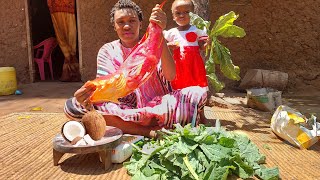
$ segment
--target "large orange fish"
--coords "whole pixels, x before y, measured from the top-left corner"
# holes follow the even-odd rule
[[[95,103],[102,102],[113,102],[118,103],[118,99],[123,97],[131,93],[149,79],[152,74],[155,70],[160,59],[162,51],[163,45],[163,41],[162,30],[156,23],[150,22],[146,32],[142,39],[139,42],[133,49],[122,65],[120,67],[115,73],[104,76],[91,81],[86,82],[85,86],[88,86],[92,84],[96,86],[96,89],[93,93],[90,98],[91,102]],[[162,8],[166,1],[166,0],[159,6]]]

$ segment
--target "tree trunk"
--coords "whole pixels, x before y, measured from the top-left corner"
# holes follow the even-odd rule
[[[194,13],[198,15],[204,19],[209,21],[210,19],[210,5],[209,0],[192,0],[195,6]],[[211,83],[209,81],[209,85],[208,98],[206,104],[207,105],[209,105],[209,101],[211,96],[212,96],[213,92],[215,92],[213,87]],[[207,57],[205,57],[205,54],[203,50],[201,53],[201,55],[205,61],[206,58],[207,60]]]
[[[195,11],[193,11],[204,19],[207,20],[211,19],[210,18],[210,9],[209,4],[210,6],[209,0],[192,0],[195,6]]]

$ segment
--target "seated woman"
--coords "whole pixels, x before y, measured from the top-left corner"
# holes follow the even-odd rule
[[[203,109],[207,96],[206,89],[197,86],[189,87],[176,91],[172,91],[169,81],[173,80],[175,76],[175,65],[169,50],[165,42],[163,42],[163,49],[160,61],[156,70],[146,82],[131,94],[123,98],[119,99],[119,104],[108,102],[91,105],[89,98],[95,89],[95,87],[82,87],[74,93],[74,98],[68,99],[65,105],[65,114],[71,119],[80,119],[92,106],[100,113],[104,116],[107,125],[120,128],[124,133],[135,134],[151,137],[156,137],[155,130],[159,129],[162,127],[172,128],[174,124],[179,123],[183,125],[190,123],[197,124],[199,121],[200,113]],[[139,41],[139,32],[141,28],[143,16],[140,7],[130,0],[119,0],[114,6],[111,11],[111,21],[117,34],[119,39],[108,43],[102,46],[97,57],[97,77],[99,77],[110,74],[116,71],[124,61],[131,51],[131,50]],[[166,14],[160,8],[158,4],[153,8],[149,21],[157,24],[163,29],[165,29],[167,20]]]

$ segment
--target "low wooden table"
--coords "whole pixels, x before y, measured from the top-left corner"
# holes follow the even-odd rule
[[[89,145],[81,146],[74,146],[64,139],[61,134],[57,134],[53,140],[53,158],[54,166],[57,166],[61,158],[65,153],[82,154],[95,153],[99,153],[99,155],[105,170],[108,170],[112,164],[111,159],[111,153],[112,148],[116,147],[121,141],[122,134],[123,134],[121,130],[117,128],[109,126],[106,126],[106,131],[104,136],[101,140],[96,141],[94,146]]]

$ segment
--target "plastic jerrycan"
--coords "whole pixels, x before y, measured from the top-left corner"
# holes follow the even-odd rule
[[[16,72],[14,67],[0,67],[0,95],[7,95],[14,94],[17,89],[17,85]]]

